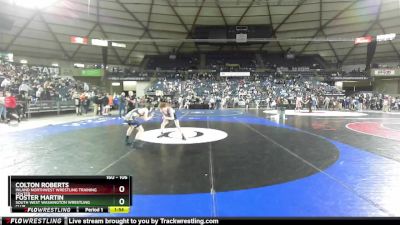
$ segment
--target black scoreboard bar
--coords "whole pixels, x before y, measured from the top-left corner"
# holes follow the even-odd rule
[[[11,210],[12,213],[111,213],[110,208],[111,207],[22,207],[18,208],[16,207],[12,207]]]
[[[327,225],[334,224],[341,224],[345,223],[358,224],[372,223],[381,224],[398,224],[400,220],[397,218],[356,218],[358,217],[348,218],[333,217],[321,218],[316,217],[314,218],[201,218],[157,217],[150,218],[128,217],[70,217],[66,218],[60,217],[4,217],[0,220],[3,225],[162,225],[183,224],[187,225],[191,224],[196,225],[217,225],[234,223],[243,224],[278,224],[282,225],[289,224],[297,224],[318,225],[322,223]]]

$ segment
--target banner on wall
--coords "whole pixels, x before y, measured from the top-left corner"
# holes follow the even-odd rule
[[[372,42],[373,37],[369,35],[364,37],[359,37],[355,39],[354,43],[357,45],[357,44],[370,43]]]
[[[73,68],[62,68],[61,73],[62,76],[66,76],[81,77],[102,77],[104,73],[102,69],[91,69]]]
[[[47,74],[60,75],[61,73],[60,74],[60,69],[59,67],[45,66],[29,66],[29,69],[32,70],[38,71],[40,73]]]
[[[102,77],[104,74],[103,69],[82,69],[80,75],[80,76],[85,77]]]
[[[387,41],[391,41],[395,39],[396,37],[396,33],[391,33],[389,34],[377,35],[377,40],[378,42]]]
[[[360,76],[356,76],[346,77],[342,77],[338,76],[340,77],[329,77],[325,80],[336,81],[357,81],[370,80],[371,78],[372,77]]]
[[[122,77],[110,76],[112,77],[107,77],[108,80],[113,81],[150,81],[150,78],[148,77]]]
[[[372,69],[371,72],[371,76],[400,76],[400,69]]]
[[[220,76],[223,77],[246,77],[250,76],[250,72],[220,72]]]
[[[88,43],[88,38],[86,37],[70,36],[70,42],[74,44],[80,44],[87,45]]]

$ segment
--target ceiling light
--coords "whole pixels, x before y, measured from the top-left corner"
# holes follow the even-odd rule
[[[15,5],[23,7],[30,8],[42,9],[47,7],[51,5],[57,1],[60,1],[58,0],[12,0],[12,1]]]

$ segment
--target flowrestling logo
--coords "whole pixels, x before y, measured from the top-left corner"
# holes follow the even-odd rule
[[[145,132],[143,136],[142,140],[146,142],[162,144],[193,144],[206,143],[218,141],[226,138],[228,135],[226,132],[219,130],[207,128],[187,127],[182,127],[181,130],[187,140],[183,140],[181,134],[177,128],[166,128],[163,134],[161,134],[161,129],[150,130]]]

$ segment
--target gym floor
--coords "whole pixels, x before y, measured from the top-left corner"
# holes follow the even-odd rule
[[[132,148],[123,142],[127,126],[123,120],[116,117],[102,117],[35,128],[0,135],[0,147],[1,157],[0,172],[3,177],[7,175],[128,175],[133,176],[133,206],[129,215],[121,216],[159,216],[274,217],[325,216],[400,216],[400,114],[371,112],[355,113],[316,112],[310,114],[305,112],[287,113],[286,120],[280,120],[268,111],[252,109],[248,110],[181,110],[177,113],[187,140],[183,142],[173,124],[168,125],[167,135],[160,138],[160,114],[143,125],[146,131],[142,148]],[[6,190],[6,182],[1,182],[2,190]]]

